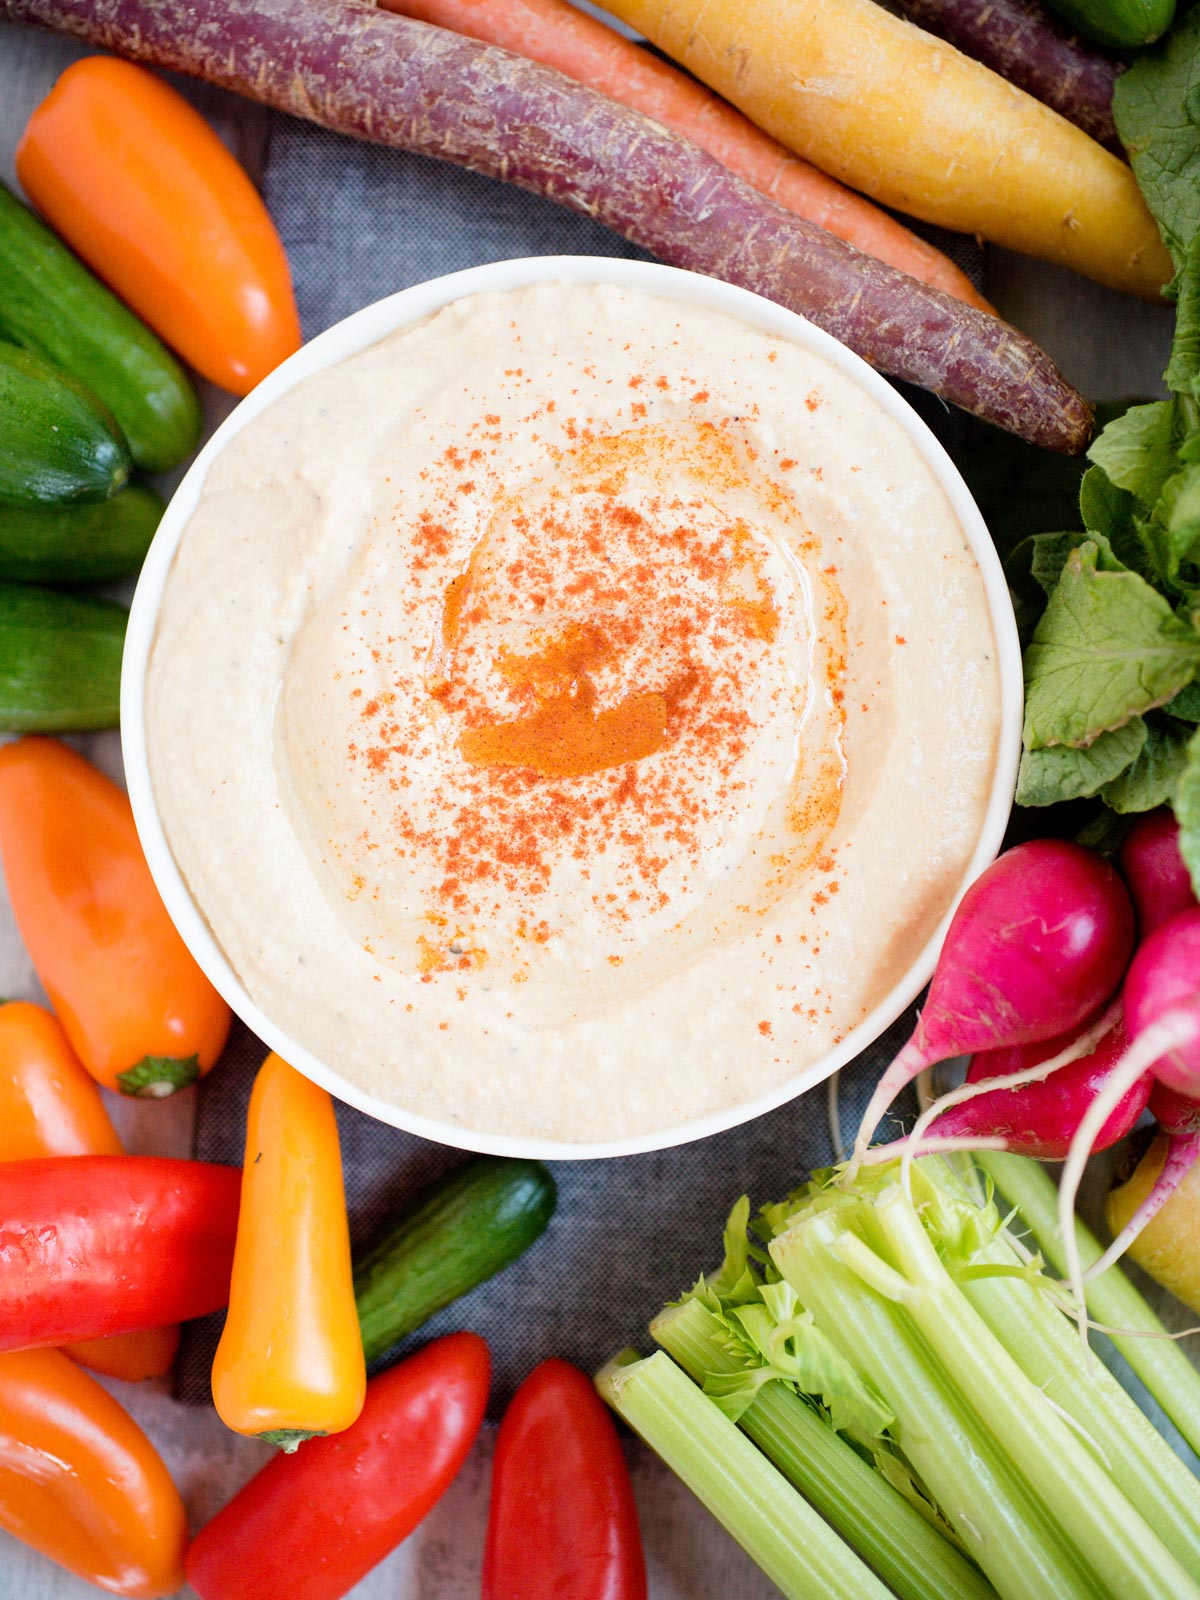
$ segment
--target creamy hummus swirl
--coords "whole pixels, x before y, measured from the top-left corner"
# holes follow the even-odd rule
[[[196,900],[252,996],[282,1026],[351,1080],[406,1107],[484,1130],[583,1140],[650,1132],[767,1091],[828,1048],[884,995],[940,918],[973,850],[992,779],[999,715],[993,642],[979,573],[948,503],[907,436],[854,384],[820,359],[722,315],[606,286],[547,285],[468,298],[298,386],[243,430],[213,464],[169,578],[149,673],[147,724],[153,781],[169,840]]]

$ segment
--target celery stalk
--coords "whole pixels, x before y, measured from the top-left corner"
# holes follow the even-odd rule
[[[1051,1518],[1039,1497],[982,1426],[975,1409],[952,1384],[906,1312],[860,1278],[839,1256],[845,1225],[840,1206],[807,1214],[771,1242],[773,1261],[826,1332],[882,1394],[896,1416],[895,1441],[928,1486],[940,1508],[1004,1600],[1031,1600],[1035,1597],[1105,1598],[1111,1595]]]
[[[1200,1374],[1176,1342],[1163,1338],[1108,1337],[1193,1450],[1200,1453]],[[998,1152],[976,1152],[975,1159],[1026,1223],[1044,1259],[1061,1274],[1065,1263],[1058,1226],[1057,1191],[1051,1178],[1036,1162],[1024,1157]],[[1167,1330],[1140,1293],[1116,1266],[1086,1286],[1087,1310],[1096,1321],[1114,1327],[1161,1335]],[[1087,1228],[1077,1221],[1076,1227],[1082,1264],[1085,1268],[1101,1256],[1101,1247]]]
[[[1127,1600],[1200,1600],[1200,1589],[1138,1514],[1088,1449],[992,1335],[947,1272],[911,1201],[898,1183],[876,1196],[871,1217],[911,1290],[903,1304],[949,1378],[970,1400],[979,1418],[1045,1504],[1099,1578]]]
[[[740,1417],[737,1425],[903,1600],[995,1600],[995,1591],[979,1571],[911,1504],[878,1473],[787,1384],[774,1380],[764,1385]],[[721,1319],[696,1299],[666,1309],[650,1326],[652,1337],[700,1384],[706,1375],[742,1371],[747,1364],[729,1348]]]
[[[666,1354],[659,1352],[636,1364],[606,1367],[595,1380],[602,1396],[701,1500],[789,1600],[889,1600],[882,1584],[742,1433]]]
[[[1032,1383],[1073,1419],[1096,1449],[1099,1461],[1119,1489],[1193,1578],[1200,1580],[1200,1484],[1105,1366],[1085,1359],[1074,1327],[1037,1286],[1011,1277],[954,1277],[961,1292]],[[1001,1234],[992,1243],[975,1249],[973,1262],[1016,1266],[1017,1256]]]

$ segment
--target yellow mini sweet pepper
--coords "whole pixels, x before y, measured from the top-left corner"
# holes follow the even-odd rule
[[[263,1437],[291,1451],[306,1437],[342,1431],[357,1419],[365,1397],[365,1364],[354,1295],[338,1130],[330,1096],[272,1053],[259,1069],[249,1105],[241,1199],[228,1314],[213,1366],[212,1389],[218,1415],[234,1432]]]

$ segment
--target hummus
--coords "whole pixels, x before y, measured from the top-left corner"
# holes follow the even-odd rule
[[[720,313],[610,286],[549,284],[469,297],[300,383],[239,433],[212,465],[168,578],[146,684],[150,774],[167,837],[193,896],[250,995],[268,1016],[337,1072],[385,1101],[478,1131],[581,1141],[648,1134],[767,1093],[825,1052],[874,1007],[909,967],[959,887],[980,832],[997,754],[1000,688],[983,581],[956,516],[907,434],[852,380],[818,357]]]

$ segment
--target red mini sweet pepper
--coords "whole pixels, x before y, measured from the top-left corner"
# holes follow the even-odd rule
[[[196,1537],[186,1559],[187,1580],[202,1600],[339,1600],[421,1522],[445,1492],[465,1461],[483,1420],[490,1378],[490,1360],[486,1343],[474,1333],[460,1332],[441,1338],[369,1382],[359,1418],[343,1432],[306,1440],[293,1455],[279,1455],[260,1471]]]
[[[497,1436],[482,1581],[482,1600],[647,1600],[646,1570],[632,1488],[614,1423],[590,1381],[580,1370],[560,1360],[548,1360],[537,1367],[520,1387],[507,1410]]]
[[[242,1174],[238,1168],[157,1157],[81,1155],[0,1163],[0,1351],[91,1339],[179,1322],[214,1310],[227,1303]]]

